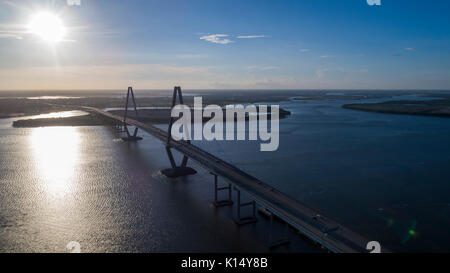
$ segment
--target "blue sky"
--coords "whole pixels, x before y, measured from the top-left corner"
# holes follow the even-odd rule
[[[450,89],[450,2],[445,0],[422,1],[414,0],[381,0],[381,6],[369,6],[366,0],[129,0],[81,0],[81,6],[68,6],[66,0],[41,1],[37,0],[0,0],[0,90],[31,89],[120,89],[132,84],[135,88],[150,89],[168,89],[178,84],[187,89],[418,89]],[[50,44],[28,30],[30,18],[41,11],[48,11],[59,16],[67,31],[64,39],[56,44]]]

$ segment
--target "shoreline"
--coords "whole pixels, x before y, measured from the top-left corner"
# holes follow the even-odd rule
[[[13,122],[12,126],[15,128],[34,128],[41,127],[64,126],[109,126],[122,125],[115,121],[94,113],[89,113],[88,115],[68,117],[52,118],[30,119],[20,119]],[[170,117],[170,110],[162,109],[157,109],[153,110],[139,110],[139,121],[146,123],[157,124],[168,124]],[[279,119],[286,119],[291,113],[288,111],[280,108],[280,112]],[[123,110],[119,110],[110,112],[113,114],[123,116],[124,112]],[[133,111],[128,117],[136,119]],[[212,118],[203,118],[203,123],[208,121]],[[268,120],[272,119],[270,113],[267,118]],[[191,118],[192,122],[194,123],[194,118]],[[248,116],[246,116],[246,121],[248,121]],[[223,122],[226,122],[225,117]]]
[[[424,116],[433,117],[450,118],[450,100],[444,100],[426,101],[393,101],[377,103],[346,104],[342,105],[342,108],[352,110],[370,112],[377,113],[394,114],[405,115]]]
[[[31,119],[23,119],[17,120],[12,123],[12,127],[17,128],[33,128],[44,127],[82,126],[111,126],[118,125],[117,122],[98,115],[89,114],[87,115],[70,117],[58,118],[53,118]]]
[[[3,95],[0,100],[0,118],[10,118],[42,114],[52,112],[78,110],[80,106],[94,107],[99,109],[112,108],[123,108],[125,103],[126,95],[126,91],[120,91],[104,93],[83,91],[81,93],[73,92],[47,92],[27,93],[22,97],[16,97],[21,94],[13,93],[8,96]],[[187,105],[193,105],[195,96],[201,96],[204,104],[210,105],[211,104],[222,106],[229,104],[242,104],[273,103],[286,102],[294,100],[301,100],[356,99],[365,99],[387,97],[394,95],[410,94],[408,92],[402,91],[380,91],[375,93],[371,92],[369,93],[362,91],[347,91],[340,95],[333,94],[331,90],[219,90],[189,90],[183,92],[184,102]],[[169,90],[161,91],[135,91],[138,107],[170,107],[172,104],[172,98],[173,92]],[[445,98],[445,95],[430,92],[428,95]],[[42,98],[39,99],[29,98],[37,96]]]
[[[65,111],[80,110],[80,106],[92,107],[100,109],[111,108],[123,108],[126,100],[125,91],[120,97],[112,96],[112,94],[106,94],[101,97],[88,97],[72,98],[50,99],[40,99],[18,98],[13,97],[0,99],[0,118],[11,118],[36,115],[54,112]],[[243,94],[238,92],[228,92],[212,92],[197,94],[202,97],[205,104],[215,104],[221,106],[232,104],[265,103],[274,103],[283,101],[287,101],[295,94],[291,92],[273,92],[269,95],[259,92],[251,92]],[[154,94],[136,94],[136,100],[139,107],[170,107],[172,104],[172,92],[159,92]],[[193,105],[195,94],[184,93],[184,104],[189,105]]]

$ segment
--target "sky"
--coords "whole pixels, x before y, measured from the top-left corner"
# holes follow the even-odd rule
[[[381,5],[369,5],[366,0],[109,0],[79,0],[82,5],[68,5],[78,0],[0,0],[0,90],[122,89],[131,86],[137,89],[169,89],[178,84],[185,89],[450,89],[450,0],[381,0]],[[57,17],[64,26],[65,34],[59,41],[50,43],[32,30],[33,18],[44,11]]]

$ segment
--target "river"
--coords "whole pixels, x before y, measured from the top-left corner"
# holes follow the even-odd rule
[[[220,213],[210,206],[213,196],[211,178],[208,173],[195,165],[200,174],[185,179],[171,180],[160,175],[158,171],[169,166],[162,144],[143,132],[144,140],[136,144],[123,142],[110,127],[56,127],[27,129],[10,127],[13,119],[0,119],[0,252],[67,252],[66,246],[69,241],[79,241],[84,252],[92,252],[255,251],[267,251],[261,239],[265,230],[248,228],[238,230],[231,219],[230,210]],[[345,103],[378,101],[373,99],[359,101],[337,100],[292,100],[280,103],[281,107],[292,112],[290,117],[280,121],[280,146],[278,151],[263,153],[259,151],[259,142],[193,142],[198,145],[312,207],[351,227],[394,251],[448,251],[450,242],[450,167],[450,119],[431,117],[383,114],[354,111],[340,107]],[[300,244],[294,251],[312,251],[309,246]],[[68,116],[81,113],[59,113],[50,116]]]

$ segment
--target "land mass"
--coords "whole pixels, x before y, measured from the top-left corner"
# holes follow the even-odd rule
[[[94,113],[91,113],[87,115],[70,117],[58,118],[27,119],[13,121],[13,127],[20,128],[29,128],[53,126],[110,126],[121,125],[116,121]],[[134,119],[138,120],[141,122],[155,124],[167,124],[170,119],[171,109],[145,109],[138,111],[138,116],[136,117],[133,111],[129,111],[128,117]],[[280,108],[279,118],[282,119],[290,115],[290,112]],[[124,110],[116,110],[114,111],[109,111],[113,114],[120,116],[124,116],[125,112]],[[203,118],[202,122],[206,122],[212,118]],[[267,115],[267,119],[271,120],[271,114]],[[192,114],[191,121],[194,122],[193,112]],[[223,116],[225,120],[225,112]],[[248,120],[248,116],[246,116],[246,120]]]
[[[352,100],[375,99],[404,95],[411,95],[440,98],[440,100],[426,101],[401,101],[372,104],[347,104],[342,107],[355,110],[388,113],[442,116],[449,116],[450,110],[450,92],[426,91],[363,91],[317,90],[190,90],[183,92],[185,104],[192,106],[194,97],[201,96],[205,105],[215,104],[223,107],[230,104],[271,103],[293,100]],[[84,110],[83,106],[93,107],[101,109],[112,108],[112,112],[118,115],[123,115],[123,111],[117,109],[123,108],[125,103],[125,91],[85,91],[0,91],[0,118],[23,117],[54,112],[78,110]],[[169,119],[169,108],[172,103],[172,91],[168,90],[135,90],[138,107],[162,107],[168,109],[152,110],[140,110],[139,121],[160,124],[167,123]],[[89,116],[64,118],[26,120],[14,122],[14,127],[65,126],[86,126],[109,125],[110,122],[100,119],[94,115]],[[280,118],[286,118],[290,113],[280,108]]]
[[[364,111],[381,113],[400,114],[414,115],[431,116],[446,117],[450,117],[450,99],[437,99],[439,100],[421,101],[392,101],[377,103],[347,104],[343,105],[343,108]]]
[[[7,118],[43,114],[54,112],[63,111],[79,110],[80,106],[94,107],[99,109],[124,107],[125,101],[126,90],[120,91],[102,90],[104,91],[93,91],[82,90],[78,91],[0,91],[0,118]],[[203,90],[189,90],[183,91],[184,101],[186,105],[192,105],[194,96],[201,96],[203,99],[203,104],[215,104],[221,106],[232,104],[267,103],[273,103],[290,100],[292,98],[299,100],[362,99],[388,97],[394,95],[409,94],[405,91],[343,91],[321,90]],[[138,106],[143,107],[166,107],[171,106],[173,90],[136,90],[135,93]]]
[[[34,119],[30,119],[18,120],[13,122],[13,127],[18,128],[32,128],[39,127],[62,126],[106,126],[111,125],[109,126],[119,125],[117,121],[110,119],[106,117],[94,114],[90,114],[88,115],[79,116],[60,118],[52,118]]]
[[[122,108],[125,104],[125,91],[119,92],[106,91],[86,92],[88,91],[57,92],[35,93],[31,92],[21,93],[9,93],[5,91],[0,93],[0,118],[9,118],[43,114],[61,111],[81,110],[80,106],[94,107],[99,109],[110,108]],[[193,106],[193,96],[201,96],[203,99],[203,104],[215,104],[220,106],[224,106],[230,104],[242,104],[262,102],[269,102],[273,103],[287,100],[296,94],[294,91],[281,91],[268,93],[267,91],[187,91],[183,92],[185,105]],[[172,103],[172,91],[136,91],[136,100],[139,107],[169,107]],[[48,96],[60,96],[56,99],[52,99]]]

